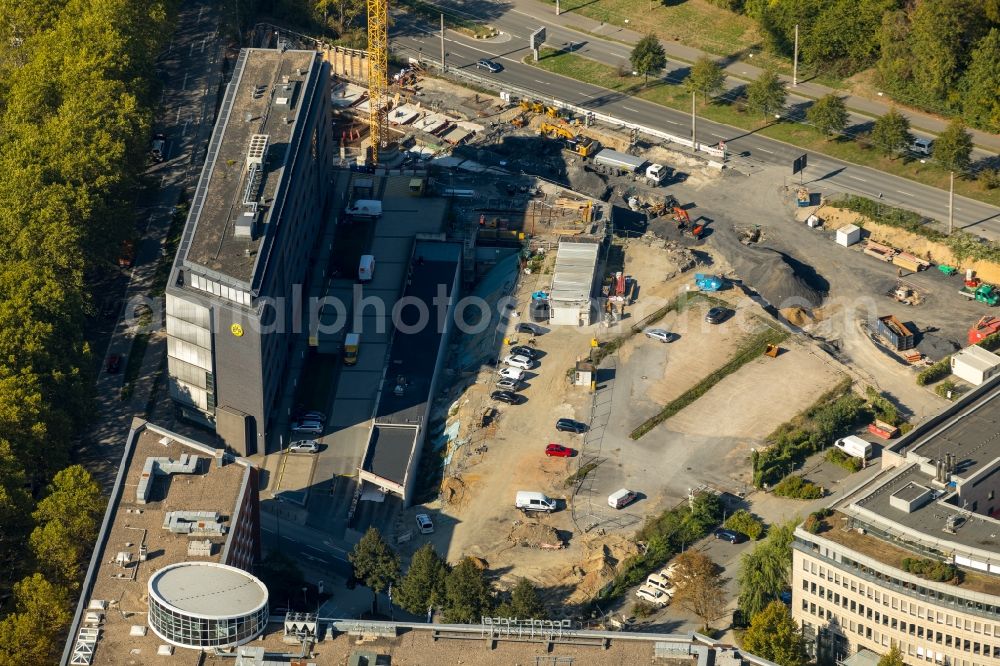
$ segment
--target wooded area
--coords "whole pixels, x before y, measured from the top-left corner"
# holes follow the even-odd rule
[[[145,158],[155,96],[155,58],[169,37],[174,8],[167,0],[0,0],[0,217],[0,426],[0,565],[4,572],[0,628],[0,666],[53,662],[61,644],[105,503],[99,488],[83,468],[70,465],[74,443],[87,424],[94,384],[92,352],[84,340],[84,319],[94,309],[88,283],[115,264],[122,241],[130,235],[133,224],[131,206]]]

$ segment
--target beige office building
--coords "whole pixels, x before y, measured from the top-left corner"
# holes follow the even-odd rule
[[[898,643],[907,664],[932,663],[959,666],[1000,666],[1000,510],[1000,381],[994,379],[883,451],[881,471],[874,479],[852,490],[832,507],[833,513],[822,521],[816,534],[799,525],[793,545],[793,613],[822,663],[842,662],[865,649],[883,655]],[[914,572],[914,561],[954,565],[959,575],[941,583]]]

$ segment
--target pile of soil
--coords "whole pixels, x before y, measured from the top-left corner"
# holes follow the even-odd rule
[[[621,562],[630,557],[638,554],[639,550],[635,543],[623,538],[618,538],[614,540],[600,544],[596,550],[579,564],[573,566],[571,572],[567,577],[567,582],[576,583],[576,588],[567,601],[569,603],[582,603],[590,600],[613,579]]]
[[[461,503],[465,494],[465,484],[459,477],[447,477],[442,480],[440,490],[440,494],[443,500],[449,504],[457,505]]]
[[[785,319],[793,325],[801,328],[809,325],[814,322],[814,314],[811,312],[800,307],[790,307],[779,310]]]
[[[740,246],[744,249],[730,258],[730,262],[735,272],[769,304],[780,310],[788,308],[800,308],[807,311],[820,306],[828,288],[828,283],[807,265],[799,262],[789,255],[767,247],[754,247]]]
[[[555,529],[550,526],[532,522],[516,522],[508,537],[508,541],[523,547],[547,549],[554,550],[563,548],[565,544]]]

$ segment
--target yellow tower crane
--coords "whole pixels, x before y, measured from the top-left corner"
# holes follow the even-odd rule
[[[369,125],[373,163],[377,165],[379,149],[385,146],[387,139],[387,114],[386,110],[388,85],[388,0],[367,0],[368,36],[368,86],[370,110],[369,115]]]

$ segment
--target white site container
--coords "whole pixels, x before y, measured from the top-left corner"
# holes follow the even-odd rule
[[[836,242],[842,246],[847,247],[857,243],[860,241],[861,233],[861,229],[855,225],[849,224],[838,229],[836,233]]]

